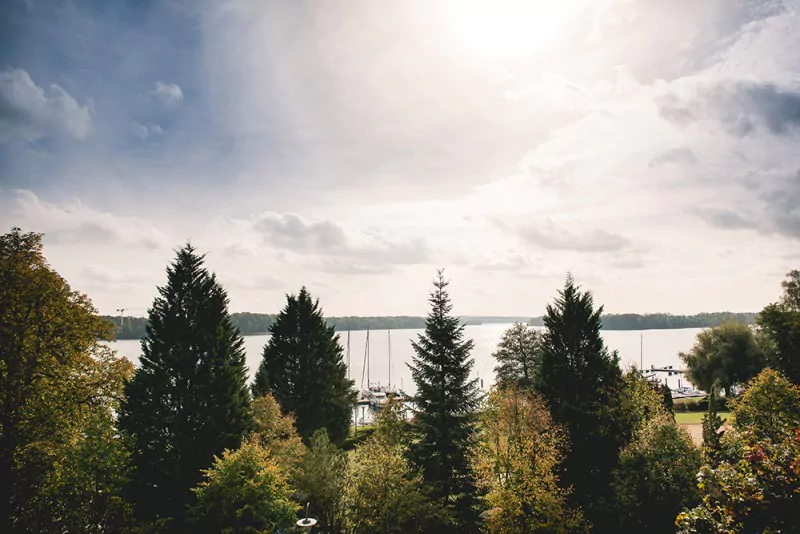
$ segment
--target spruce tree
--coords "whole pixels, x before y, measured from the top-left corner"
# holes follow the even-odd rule
[[[544,321],[546,329],[544,333],[541,364],[537,387],[549,404],[553,418],[567,428],[571,444],[565,463],[564,484],[573,486],[572,501],[583,509],[587,518],[597,528],[601,529],[608,527],[607,502],[611,473],[617,462],[619,447],[624,444],[623,431],[616,417],[622,377],[616,353],[609,353],[600,337],[602,306],[595,310],[591,292],[582,292],[569,274],[564,287],[553,305],[548,305]]]
[[[469,379],[474,362],[470,355],[473,345],[473,340],[464,340],[464,327],[457,316],[452,315],[452,305],[446,289],[449,283],[440,269],[433,283],[434,287],[429,299],[431,309],[427,317],[425,330],[412,345],[416,355],[409,366],[418,391],[414,399],[416,416],[413,423],[420,439],[412,445],[412,458],[422,470],[426,482],[431,485],[433,494],[453,510],[459,532],[475,530],[474,499],[475,491],[469,468],[468,450],[473,443],[475,413],[481,400],[476,379]]]
[[[352,380],[347,379],[347,371],[338,337],[333,327],[327,325],[318,301],[314,301],[304,286],[297,295],[287,295],[287,303],[270,328],[271,337],[263,351],[263,357],[252,386],[254,397],[271,393],[285,413],[295,414],[298,433],[307,441],[317,429],[325,428],[334,444],[341,442],[349,433],[352,409],[356,399]]]
[[[132,436],[135,446],[133,457],[134,473],[130,491],[135,502],[137,515],[142,519],[173,518],[176,529],[182,528],[187,506],[194,501],[191,491],[202,479],[201,470],[210,468],[216,456],[226,449],[236,449],[252,425],[252,419],[242,336],[230,321],[227,293],[203,264],[204,257],[187,244],[167,269],[167,284],[161,288],[149,312],[149,324],[142,342],[142,355],[139,369],[128,385],[120,419],[120,427]]]

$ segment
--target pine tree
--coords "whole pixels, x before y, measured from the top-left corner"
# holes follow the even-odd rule
[[[136,447],[133,455],[134,477],[130,490],[140,518],[151,519],[158,517],[175,518],[176,527],[180,529],[185,518],[186,506],[193,502],[192,488],[200,482],[203,469],[207,469],[224,449],[236,449],[252,425],[252,419],[243,341],[238,330],[232,325],[228,311],[228,296],[214,276],[203,267],[204,257],[187,244],[167,269],[167,285],[161,288],[149,312],[149,324],[143,341],[140,367],[128,385],[120,419],[120,427],[132,436]]]
[[[464,328],[458,317],[451,315],[452,307],[447,290],[448,284],[441,269],[433,283],[434,287],[429,299],[431,309],[427,317],[425,332],[412,345],[416,354],[410,367],[417,389],[414,401],[416,407],[415,428],[420,438],[412,447],[412,457],[422,470],[425,480],[432,486],[433,494],[453,509],[459,531],[469,531],[474,528],[475,520],[473,507],[475,489],[469,472],[468,450],[473,442],[475,412],[481,400],[476,379],[469,379],[474,362],[470,357],[473,341],[464,339]]]
[[[706,456],[707,463],[715,464],[722,448],[722,443],[721,439],[724,432],[720,432],[723,422],[722,418],[718,415],[718,410],[717,385],[712,385],[708,398],[708,406],[706,414],[704,414],[702,422],[703,451]]]
[[[347,379],[347,371],[338,337],[333,327],[327,325],[318,301],[314,301],[304,286],[297,295],[287,295],[287,303],[270,328],[272,336],[264,349],[262,361],[257,372],[253,386],[253,395],[272,394],[285,413],[295,414],[298,433],[306,440],[318,429],[325,428],[334,444],[341,442],[349,433],[352,407],[356,399],[352,380]]]
[[[512,386],[518,388],[524,389],[532,387],[541,360],[541,332],[520,323],[516,323],[505,331],[495,351],[492,355],[499,364],[494,368],[497,383],[502,387]]]
[[[616,353],[609,353],[600,336],[602,306],[595,311],[591,292],[581,292],[569,275],[554,305],[548,305],[544,319],[545,327],[540,374],[537,387],[548,403],[555,421],[566,426],[572,444],[565,463],[564,484],[574,486],[573,501],[583,509],[587,518],[599,529],[607,519],[602,512],[608,494],[611,473],[617,461],[619,447],[623,444],[622,432],[614,418],[617,395],[622,387],[622,378]]]

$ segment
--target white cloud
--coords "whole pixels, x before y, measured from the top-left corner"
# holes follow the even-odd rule
[[[67,136],[82,140],[87,136],[92,123],[91,106],[80,106],[73,97],[58,85],[52,84],[48,93],[34,82],[26,70],[11,68],[0,71],[0,142],[13,140],[34,141],[46,137]]]
[[[140,247],[146,249],[163,249],[172,245],[164,232],[149,222],[141,219],[118,216],[111,213],[96,210],[78,201],[62,204],[56,204],[43,201],[34,193],[28,190],[16,190],[4,196],[2,203],[4,210],[3,223],[20,226],[27,230],[44,232],[49,243],[105,248],[111,246]]]
[[[160,99],[163,103],[171,105],[177,104],[183,101],[184,96],[181,88],[177,84],[158,81],[150,92],[150,94]]]

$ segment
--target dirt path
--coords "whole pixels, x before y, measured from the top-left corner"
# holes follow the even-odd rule
[[[702,424],[684,424],[680,426],[684,426],[689,432],[693,441],[697,446],[701,446],[703,442],[702,431]]]

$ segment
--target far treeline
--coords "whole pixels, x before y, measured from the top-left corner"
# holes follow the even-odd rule
[[[339,331],[403,329],[424,329],[426,317],[404,316],[363,317],[346,316],[344,317],[332,317],[326,318],[326,323]],[[275,322],[277,315],[259,313],[241,312],[231,314],[231,321],[240,331],[242,335],[266,334]],[[105,320],[113,324],[113,329],[116,339],[140,339],[146,334],[147,319],[143,317],[119,316],[100,316]],[[523,317],[504,317],[462,316],[461,320],[466,324],[501,323],[525,322],[527,318]]]
[[[693,315],[676,315],[659,313],[649,314],[604,314],[601,318],[603,330],[640,330],[663,329],[706,328],[718,326],[728,322],[735,322],[753,326],[756,322],[757,313],[712,312]],[[535,317],[528,324],[532,326],[544,326],[544,317]]]
[[[757,313],[712,312],[692,315],[650,314],[606,314],[602,316],[602,328],[606,330],[638,330],[661,329],[701,328],[714,327],[732,321],[748,325],[755,324]],[[413,316],[393,316],[371,317],[348,316],[326,318],[326,323],[339,331],[353,330],[420,329],[425,327],[425,318]],[[231,320],[239,329],[242,335],[253,335],[267,333],[275,321],[277,314],[241,312],[231,314]],[[118,316],[101,316],[114,325],[113,329],[116,339],[141,339],[145,334],[147,319],[142,317]],[[543,317],[536,317],[528,321],[524,317],[500,316],[460,316],[462,322],[467,325],[494,323],[503,323],[526,322],[531,326],[544,326]]]

